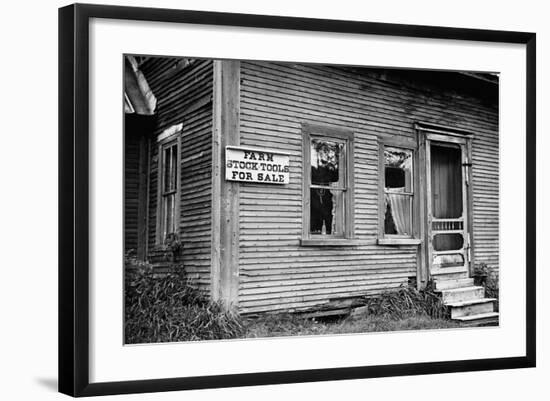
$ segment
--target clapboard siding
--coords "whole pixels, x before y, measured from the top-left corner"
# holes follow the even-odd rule
[[[149,247],[152,251],[156,245],[157,203],[158,173],[158,149],[157,138],[165,129],[183,122],[181,135],[180,198],[179,234],[184,247],[179,259],[189,277],[203,290],[208,294],[210,281],[211,230],[212,132],[213,63],[209,60],[194,60],[189,64],[183,63],[182,59],[170,58],[152,58],[141,67],[158,101],[157,110],[158,125],[154,135],[151,139],[151,156],[149,184],[150,188],[149,209]]]
[[[240,233],[239,268],[240,285],[239,308],[242,313],[285,310],[299,310],[321,305],[337,298],[379,293],[406,284],[409,277],[416,275],[417,248],[378,246],[375,241],[378,236],[378,137],[382,135],[416,138],[413,123],[417,121],[446,125],[476,132],[473,144],[473,186],[475,261],[487,263],[492,269],[498,269],[498,111],[467,95],[426,86],[418,87],[380,73],[324,66],[275,63],[243,62],[241,66],[240,121],[240,145],[281,149],[290,154],[290,184],[283,186],[242,183],[240,187],[239,229]],[[346,129],[354,132],[355,236],[371,245],[347,247],[301,247],[302,219],[302,122]]]
[[[124,245],[125,255],[129,250],[137,251],[138,245],[138,215],[139,193],[139,136],[130,134],[125,136],[124,172],[124,184],[125,189],[124,198]]]

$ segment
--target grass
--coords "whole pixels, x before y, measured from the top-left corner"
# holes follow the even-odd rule
[[[254,338],[303,335],[343,334],[392,331],[438,329],[456,328],[461,327],[459,323],[440,318],[433,318],[427,315],[415,315],[397,319],[387,316],[367,316],[357,319],[349,317],[341,319],[307,319],[298,315],[287,314],[279,315],[265,315],[255,319],[246,319],[244,323],[246,338]]]
[[[448,320],[449,311],[440,298],[430,283],[424,290],[420,291],[413,287],[403,287],[395,291],[389,291],[376,296],[365,298],[360,303],[364,312],[362,315],[336,318],[327,318],[307,319],[302,316],[294,314],[266,314],[256,318],[249,318],[244,321],[246,337],[251,338],[304,335],[360,333],[411,330],[441,329],[462,327],[460,323]]]

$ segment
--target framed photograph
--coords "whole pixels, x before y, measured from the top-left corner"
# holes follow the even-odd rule
[[[74,396],[84,396],[535,367],[535,33],[208,12],[77,4],[59,9],[59,391]]]

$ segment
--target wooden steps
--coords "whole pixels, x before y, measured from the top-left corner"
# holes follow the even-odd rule
[[[494,304],[495,298],[482,298],[484,299],[479,299],[461,302],[451,303],[446,305],[451,307],[451,319],[463,320],[458,318],[461,318],[486,313],[494,312]]]
[[[485,313],[469,316],[465,316],[454,319],[454,320],[461,321],[464,325],[469,326],[498,325],[499,321],[499,312],[491,312],[489,313]]]
[[[484,287],[478,286],[467,286],[465,287],[453,288],[441,290],[442,298],[445,304],[450,303],[465,301],[483,298],[485,292]]]
[[[472,278],[456,276],[455,277],[443,276],[438,277],[434,276],[435,291],[440,293],[444,304],[450,308],[451,314],[451,320],[461,321],[466,325],[473,326],[494,324],[498,324],[499,318],[499,313],[494,311],[495,298],[485,298],[485,289],[481,286],[475,286]]]

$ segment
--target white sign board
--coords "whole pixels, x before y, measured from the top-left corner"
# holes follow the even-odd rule
[[[243,147],[227,146],[225,154],[225,176],[226,180],[233,181],[250,182],[272,184],[288,184],[290,179],[289,170],[289,155],[287,154],[267,149],[259,149]]]

